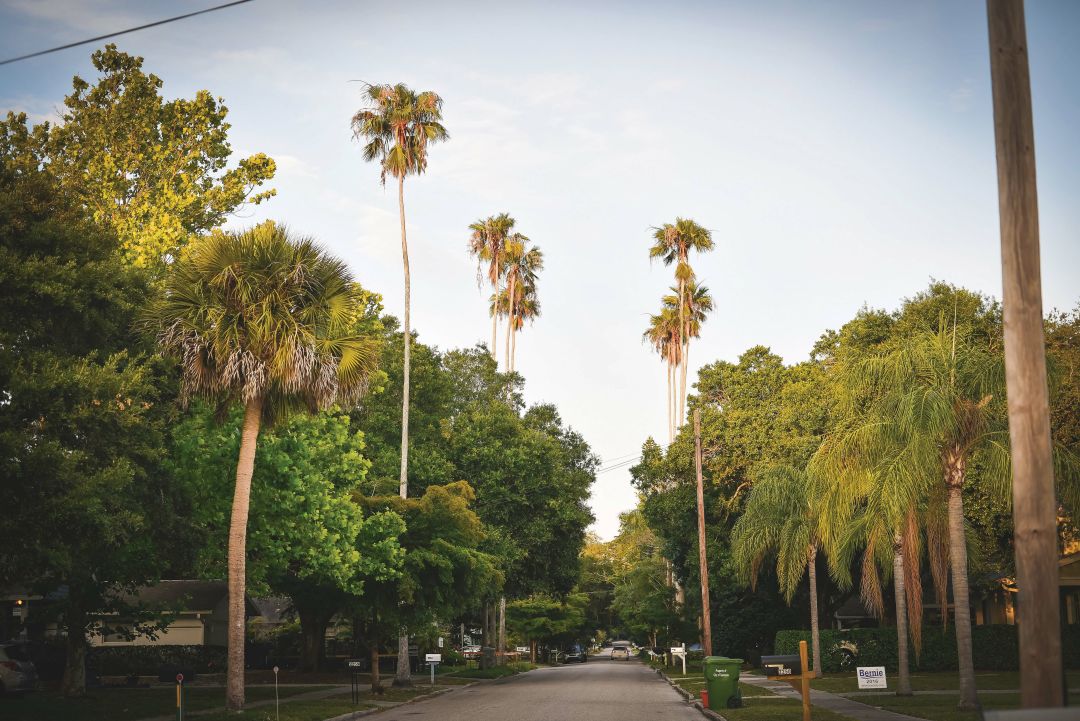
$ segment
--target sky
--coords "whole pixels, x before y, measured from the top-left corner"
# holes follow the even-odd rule
[[[937,278],[1000,297],[998,213],[985,5],[977,0],[885,2],[433,2],[383,3],[258,1],[117,38],[120,49],[145,57],[145,69],[163,78],[166,97],[189,96],[204,88],[226,100],[236,158],[263,151],[277,160],[276,198],[229,221],[239,228],[271,217],[315,238],[346,260],[364,286],[384,294],[387,311],[400,314],[403,300],[396,192],[380,186],[377,167],[363,162],[348,121],[362,103],[359,82],[401,82],[442,95],[449,142],[431,147],[428,173],[406,181],[414,325],[422,341],[445,349],[489,342],[488,289],[480,290],[466,244],[470,222],[506,210],[546,255],[539,290],[544,315],[517,338],[517,368],[525,377],[527,402],[552,402],[608,466],[636,455],[647,436],[666,441],[664,367],[640,337],[671,280],[671,270],[648,260],[651,229],[681,215],[711,229],[717,249],[691,261],[717,306],[691,351],[690,382],[700,366],[765,344],[791,364],[805,359],[820,333],[843,324],[863,306],[892,309]],[[1075,308],[1080,296],[1080,82],[1079,3],[1069,0],[1028,0],[1027,11],[1038,171],[1044,300],[1046,308]],[[20,55],[215,5],[220,0],[0,0],[0,55]],[[0,67],[0,110],[25,111],[35,122],[55,118],[75,74],[93,78],[89,45]],[[600,472],[590,501],[602,539],[616,534],[619,514],[637,503],[626,467]]]

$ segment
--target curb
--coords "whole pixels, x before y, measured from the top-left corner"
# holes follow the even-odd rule
[[[728,721],[725,717],[703,706],[702,702],[694,697],[691,693],[675,683],[662,669],[655,669],[656,673],[662,678],[674,689],[682,696],[687,704],[695,708],[704,716],[712,721]]]

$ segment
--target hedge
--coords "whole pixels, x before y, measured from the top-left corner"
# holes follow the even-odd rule
[[[820,631],[822,666],[825,672],[846,671],[845,662],[850,649],[860,666],[883,666],[895,672],[897,660],[897,640],[895,627],[841,630],[825,629]],[[1014,625],[981,625],[972,627],[973,658],[976,668],[982,670],[1018,670],[1018,628]],[[912,670],[929,671],[957,671],[957,662],[955,632],[952,626],[947,628],[924,626],[922,649],[917,660],[913,648],[908,649]],[[1080,668],[1080,626],[1066,626],[1063,633],[1064,664],[1068,668]],[[799,640],[810,642],[810,630],[782,630],[777,632],[774,646],[776,654],[797,654]]]
[[[87,668],[98,675],[106,676],[157,675],[161,667],[176,667],[190,670],[200,674],[225,672],[227,653],[224,646],[188,645],[133,645],[131,646],[97,647],[89,649]]]

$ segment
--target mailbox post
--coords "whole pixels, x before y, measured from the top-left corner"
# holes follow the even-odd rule
[[[799,691],[802,699],[802,721],[811,721],[810,689],[809,685],[812,674],[809,669],[807,646],[807,641],[799,641],[799,655],[762,656],[762,667],[767,677],[786,682]]]
[[[176,717],[177,721],[183,721],[183,685],[184,677],[183,673],[177,673],[175,679],[176,677]]]
[[[431,687],[434,687],[435,681],[436,668],[441,661],[441,654],[432,654],[430,653],[425,655],[425,660],[428,664],[430,668]]]
[[[357,705],[361,694],[360,689],[359,676],[364,662],[360,659],[348,659],[345,663],[351,674],[351,697],[353,706]]]
[[[670,652],[673,658],[677,658],[681,660],[682,664],[682,672],[685,677],[686,673],[686,649],[684,645],[680,647],[671,647]]]

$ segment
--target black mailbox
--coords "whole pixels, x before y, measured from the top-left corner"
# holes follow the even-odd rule
[[[772,656],[762,656],[762,667],[767,677],[779,677],[796,676],[801,675],[802,671],[800,657],[797,655],[776,655]]]

